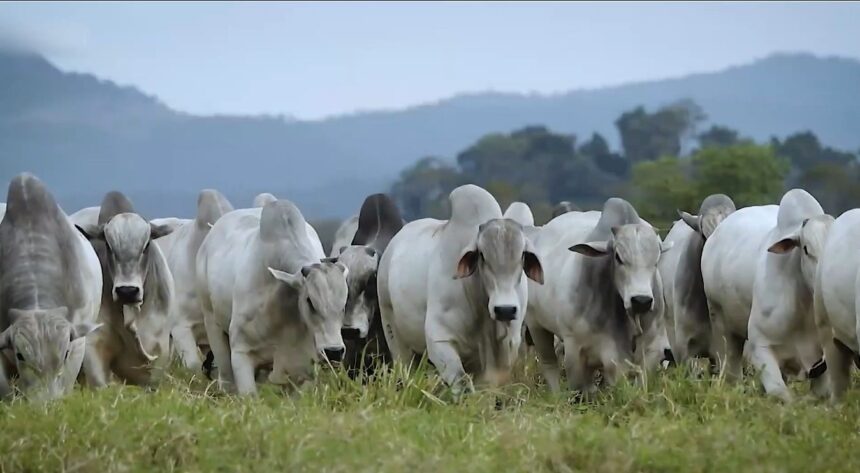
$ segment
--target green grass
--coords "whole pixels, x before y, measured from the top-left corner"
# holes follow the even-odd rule
[[[650,377],[646,386],[624,383],[588,403],[577,403],[567,395],[553,396],[541,385],[533,365],[519,370],[514,384],[498,390],[483,390],[456,403],[432,372],[392,373],[365,387],[338,373],[325,372],[317,383],[286,396],[273,386],[265,386],[258,399],[245,399],[217,394],[209,384],[175,371],[157,392],[119,385],[98,391],[80,389],[65,399],[44,406],[18,400],[0,405],[0,470],[7,472],[46,471],[443,471],[447,472],[558,471],[687,471],[851,471],[860,466],[860,397],[853,391],[839,407],[805,397],[802,383],[791,386],[799,394],[797,402],[786,406],[763,396],[753,381],[731,387],[716,379],[695,379],[678,369]]]

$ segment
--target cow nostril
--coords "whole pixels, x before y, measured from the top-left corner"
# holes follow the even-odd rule
[[[653,298],[649,296],[643,296],[633,296],[631,299],[631,304],[632,308],[635,313],[643,313],[652,309]]]
[[[517,312],[517,306],[495,306],[494,311],[495,317],[497,321],[508,322],[514,320],[516,316]]]
[[[140,288],[133,286],[118,286],[115,290],[118,298],[120,301],[128,303],[133,302],[138,302],[139,300]]]
[[[358,328],[350,327],[343,327],[341,333],[342,331],[342,337],[346,340],[356,340],[360,338],[360,331]]]
[[[324,349],[324,353],[327,359],[332,362],[338,362],[342,360],[345,352],[345,348],[339,347],[341,348],[336,348],[330,349],[328,348]]]

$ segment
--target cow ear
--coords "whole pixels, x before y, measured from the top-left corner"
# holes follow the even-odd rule
[[[167,225],[157,225],[150,223],[151,232],[150,239],[154,240],[168,235],[174,231],[174,227]]]
[[[684,211],[678,210],[678,213],[681,219],[692,229],[697,232],[701,231],[700,230],[700,217],[698,216],[692,215]]]
[[[610,229],[613,236],[616,237],[617,237],[618,231],[620,230],[620,226],[612,226]]]
[[[569,248],[570,251],[591,257],[596,257],[605,256],[608,252],[608,246],[607,242],[589,242],[585,243],[577,244]]]
[[[0,333],[0,351],[10,349],[12,348],[11,327],[9,327]]]
[[[102,326],[103,324],[99,323],[87,322],[82,322],[74,325],[72,328],[70,335],[70,341],[73,341],[82,337],[86,336]]]
[[[768,252],[778,254],[783,254],[788,252],[799,246],[799,235],[791,235],[787,237],[780,240],[773,244],[768,248]]]
[[[274,269],[275,268],[268,267],[269,272],[278,280],[283,282],[294,289],[298,290],[301,286],[303,281],[303,276],[299,275],[296,275]]]
[[[528,278],[542,285],[544,282],[544,274],[542,265],[532,242],[527,238],[525,242],[525,249],[523,255],[523,270]]]
[[[461,279],[472,275],[477,268],[480,255],[476,246],[473,245],[465,249],[460,258],[457,265],[457,269],[455,274],[454,279]]]
[[[78,231],[88,240],[104,240],[104,226],[96,224],[76,224],[75,226]]]
[[[366,246],[365,249],[365,251],[368,256],[375,257],[377,256],[377,253],[375,249],[371,247]]]

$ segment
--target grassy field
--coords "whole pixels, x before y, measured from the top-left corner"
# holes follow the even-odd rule
[[[7,472],[50,471],[458,471],[481,472],[522,471],[692,471],[851,471],[860,467],[860,399],[853,391],[842,406],[834,406],[803,397],[804,384],[792,385],[800,399],[788,406],[764,397],[753,381],[729,387],[716,378],[695,379],[678,369],[654,375],[644,384],[623,383],[590,403],[579,403],[566,396],[552,396],[541,386],[533,365],[519,370],[514,384],[499,390],[485,390],[454,403],[436,376],[427,371],[391,373],[365,387],[338,373],[323,373],[319,382],[287,396],[273,386],[266,386],[258,399],[243,399],[214,393],[214,386],[176,371],[157,392],[121,385],[98,391],[80,389],[64,400],[43,406],[17,400],[0,406],[0,470]]]

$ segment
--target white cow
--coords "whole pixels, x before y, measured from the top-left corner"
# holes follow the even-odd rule
[[[359,215],[354,215],[341,223],[336,232],[329,255],[331,257],[335,257],[340,254],[341,249],[351,245],[359,226]]]
[[[300,211],[290,201],[278,200],[261,208],[237,210],[224,215],[217,221],[201,246],[197,258],[197,283],[207,334],[218,369],[218,377],[222,388],[231,390],[234,384],[240,394],[256,394],[255,372],[259,368],[273,366],[268,380],[277,384],[306,381],[312,374],[312,363],[317,360],[339,361],[343,357],[345,349],[341,333],[347,296],[346,267],[339,263],[319,263],[325,257],[318,242],[312,242],[308,236],[306,223]]]
[[[229,201],[218,190],[204,189],[198,196],[196,218],[190,223],[181,226],[171,234],[159,240],[158,244],[162,246],[169,267],[174,279],[175,299],[170,316],[170,331],[174,348],[184,366],[194,373],[200,373],[204,363],[201,354],[208,353],[208,341],[197,291],[196,278],[196,259],[199,248],[212,227],[224,214],[234,209]],[[211,358],[205,367],[207,374],[211,374]]]
[[[10,380],[17,378],[18,389],[28,398],[43,400],[56,398],[70,392],[79,373],[87,346],[85,337],[98,327],[96,323],[102,288],[102,276],[98,258],[89,243],[71,224],[43,183],[30,174],[21,174],[11,181],[8,194],[8,208],[0,224],[0,311],[0,348],[8,358],[0,354],[0,399],[12,395]]]
[[[277,201],[277,197],[270,193],[266,192],[257,195],[253,200],[252,207],[255,208],[261,208],[269,203]],[[308,237],[313,244],[318,246],[319,250],[324,252],[321,241],[315,229],[311,224],[306,222],[306,226]],[[349,242],[343,246],[349,246]],[[330,256],[337,256],[335,253]]]
[[[503,219],[498,203],[486,190],[473,185],[457,187],[450,193],[451,217],[448,221],[424,219],[407,223],[391,241],[381,260],[378,275],[378,293],[384,331],[393,359],[400,362],[410,362],[414,354],[426,354],[456,395],[474,388],[468,374],[478,375],[480,380],[495,384],[507,378],[518,351],[522,336],[522,325],[527,302],[526,276],[541,283],[543,279],[541,264],[520,224],[510,219]]]
[[[560,374],[552,336],[559,336],[564,344],[564,364],[570,388],[587,394],[595,390],[594,371],[601,371],[605,382],[611,384],[627,372],[629,363],[635,360],[649,369],[659,366],[671,353],[662,320],[663,302],[661,281],[657,268],[657,263],[664,248],[655,230],[641,219],[631,205],[622,199],[613,198],[607,201],[602,212],[569,212],[558,216],[542,227],[535,245],[545,267],[546,281],[543,287],[531,284],[527,322],[544,375],[551,390],[560,390]]]
[[[680,258],[686,243],[695,232],[682,220],[676,220],[663,241],[669,248],[660,258],[657,266],[661,277],[665,307],[664,308],[664,322],[666,327],[668,339],[674,355],[679,357],[678,361],[684,358],[679,356],[680,352],[676,341],[675,330],[674,297],[674,282]]]
[[[779,206],[772,205],[748,207],[730,214],[706,241],[702,256],[703,282],[717,342],[717,352],[729,379],[741,378],[745,340],[749,339],[746,355],[760,374],[761,381],[767,393],[788,401],[791,395],[783,380],[782,369],[792,369],[813,378],[821,369],[813,369],[823,356],[812,310],[814,277],[817,261],[832,217],[825,215],[817,201],[805,191],[795,188],[784,195]],[[814,390],[820,395],[824,385],[821,377],[813,383]]]
[[[850,380],[849,374],[852,361],[859,366],[860,340],[860,318],[857,314],[860,277],[860,252],[858,246],[860,239],[860,209],[853,209],[842,214],[833,223],[819,258],[814,291],[814,306],[817,320],[820,324],[832,401],[838,401],[842,398]]]

